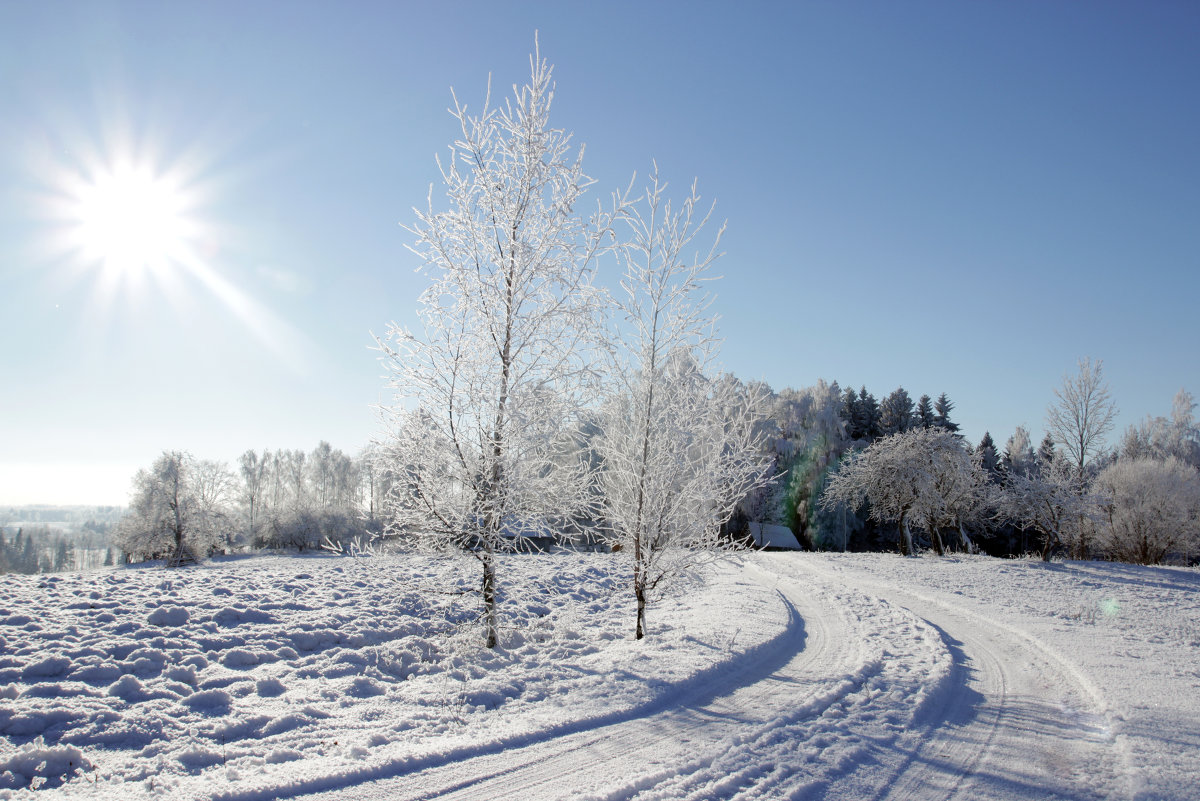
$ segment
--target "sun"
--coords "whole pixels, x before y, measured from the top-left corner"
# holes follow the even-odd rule
[[[75,188],[72,214],[72,240],[85,261],[102,264],[106,272],[115,277],[146,271],[159,272],[185,256],[195,227],[188,217],[186,192],[164,175],[158,175],[149,167],[119,164],[92,174],[89,180],[79,182]]]

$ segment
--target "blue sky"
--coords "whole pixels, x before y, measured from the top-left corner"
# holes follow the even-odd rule
[[[694,176],[729,224],[716,292],[727,370],[783,388],[834,379],[884,395],[901,384],[914,396],[947,392],[970,439],[989,431],[1001,443],[1022,423],[1040,440],[1051,391],[1084,355],[1103,360],[1123,428],[1149,414],[1165,414],[1181,386],[1200,395],[1200,197],[1199,8],[1193,3],[266,3],[52,3],[0,4],[0,503],[125,503],[131,473],[166,447],[230,462],[246,448],[312,448],[321,438],[352,453],[377,429],[370,405],[387,397],[369,332],[413,320],[422,281],[404,229],[437,177],[434,157],[454,138],[449,89],[471,106],[481,102],[490,72],[497,93],[525,80],[535,29],[557,80],[555,122],[582,141],[599,200],[656,161],[681,193]],[[192,228],[189,266],[118,275],[67,245],[73,189],[121,157],[173,182]]]

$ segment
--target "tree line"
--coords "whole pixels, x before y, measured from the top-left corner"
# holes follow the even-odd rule
[[[242,549],[281,548],[303,551],[316,549],[326,542],[336,543],[377,533],[379,526],[374,511],[384,488],[376,485],[373,461],[368,455],[352,457],[322,441],[310,453],[302,450],[247,450],[238,460],[236,470],[221,462],[196,458],[187,452],[164,451],[149,468],[139,470],[133,481],[129,507],[115,529],[112,539],[130,561],[165,558],[191,560]]]
[[[1083,359],[1076,375],[1065,377],[1046,413],[1047,433],[1035,452],[1028,430],[1019,426],[1000,453],[988,432],[973,449],[949,426],[911,414],[906,427],[886,432],[855,427],[856,408],[844,402],[840,414],[847,431],[869,432],[838,453],[833,447],[815,506],[810,513],[810,542],[814,547],[868,549],[896,543],[905,554],[926,545],[940,554],[953,547],[1012,556],[1036,551],[1046,560],[1056,553],[1076,559],[1105,558],[1152,564],[1170,559],[1189,563],[1200,551],[1200,433],[1195,421],[1193,396],[1182,390],[1177,394],[1170,417],[1151,417],[1128,430],[1115,448],[1104,447],[1117,411],[1103,378],[1102,363]]]

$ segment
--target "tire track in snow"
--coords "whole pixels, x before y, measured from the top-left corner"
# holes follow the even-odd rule
[[[815,715],[855,689],[878,665],[863,663],[863,651],[854,640],[832,636],[827,616],[816,614],[814,602],[796,587],[779,581],[778,575],[750,566],[749,573],[766,586],[775,585],[782,601],[791,611],[788,627],[765,648],[740,656],[735,667],[725,666],[711,683],[692,681],[679,693],[634,717],[589,727],[585,730],[547,735],[545,739],[461,757],[448,763],[306,797],[314,799],[350,798],[429,799],[521,798],[525,801],[553,798],[631,798],[736,746],[743,732],[771,725],[782,705],[809,702]]]
[[[817,563],[814,559],[795,560],[803,569],[828,581],[840,581],[914,612],[939,630],[955,664],[951,679],[915,722],[920,735],[909,738],[907,754],[897,766],[895,778],[873,796],[880,801],[895,799],[1010,799],[1016,797],[1087,799],[1130,797],[1128,758],[1113,735],[1102,694],[1087,676],[1035,638],[1005,623],[915,590]]]

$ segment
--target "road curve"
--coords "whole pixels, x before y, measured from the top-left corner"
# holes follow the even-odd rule
[[[791,612],[787,629],[767,646],[723,674],[721,686],[691,685],[664,704],[641,716],[555,736],[337,790],[302,796],[307,799],[451,799],[514,798],[526,801],[567,798],[618,799],[906,799],[1127,798],[1121,756],[1100,713],[1102,700],[1086,678],[1032,639],[1002,623],[815,557],[761,554],[739,568],[776,592]]]

